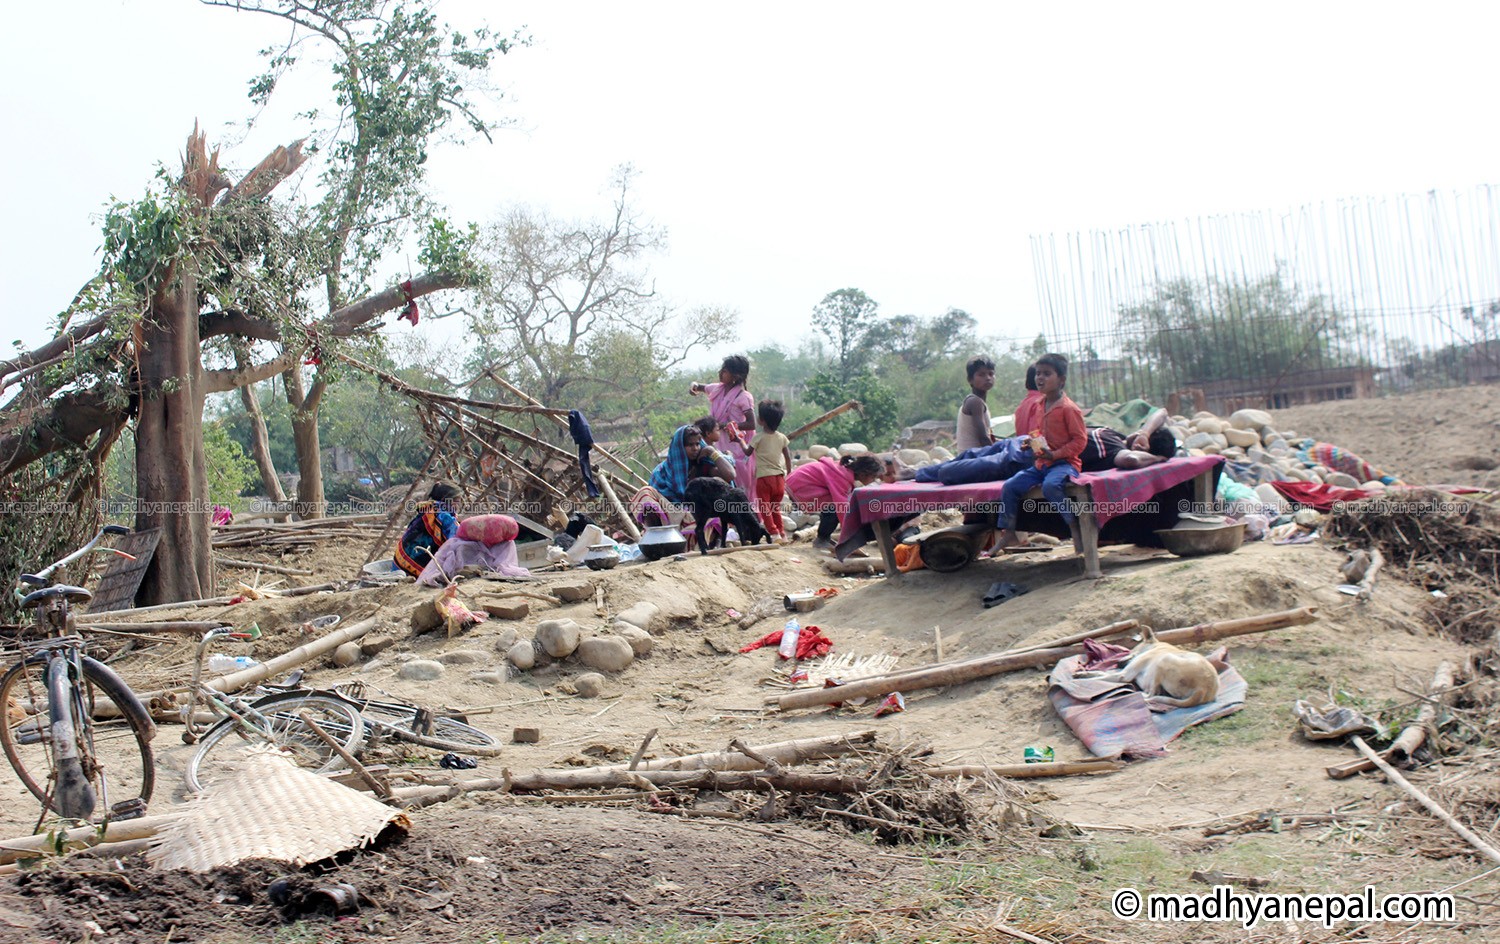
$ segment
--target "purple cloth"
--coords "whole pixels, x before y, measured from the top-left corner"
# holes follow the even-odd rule
[[[518,565],[518,556],[514,540],[488,546],[480,542],[460,539],[455,537],[445,542],[418,577],[418,584],[435,587],[446,585],[451,577],[467,566],[479,566],[488,572],[497,572],[505,576],[518,577],[531,577],[529,570]]]
[[[907,481],[875,484],[855,489],[851,496],[851,507],[843,523],[842,535],[853,535],[862,527],[877,521],[924,511],[956,508],[993,515],[998,511],[1004,481],[994,481],[952,485],[940,485]],[[1101,527],[1112,518],[1129,512],[1158,493],[1186,481],[1224,462],[1220,456],[1174,458],[1142,469],[1079,474],[1073,479],[1076,484],[1091,486],[1095,519]]]
[[[1231,714],[1243,708],[1249,685],[1228,662],[1227,651],[1222,647],[1207,657],[1219,670],[1219,693],[1215,701],[1204,705],[1153,712],[1143,693],[1132,685],[1098,678],[1075,678],[1087,659],[1091,669],[1116,666],[1125,649],[1096,642],[1088,654],[1061,659],[1049,678],[1048,697],[1060,717],[1094,756],[1156,757],[1166,754],[1165,746],[1189,727]],[[1097,658],[1107,649],[1113,652],[1101,661]]]

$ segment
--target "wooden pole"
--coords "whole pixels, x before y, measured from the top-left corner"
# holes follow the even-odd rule
[[[217,564],[233,568],[250,569],[291,576],[313,576],[314,571],[306,569],[221,557],[217,557]]]
[[[1356,735],[1350,738],[1355,747],[1376,767],[1382,771],[1390,782],[1404,791],[1487,858],[1500,864],[1500,851],[1466,827],[1424,793],[1408,781],[1393,767],[1372,750],[1362,738]]]
[[[369,770],[320,726],[306,709],[298,713],[302,722],[346,763],[354,774],[382,799],[389,799],[391,789],[374,777]]]
[[[852,409],[862,410],[862,405],[857,401],[851,400],[815,418],[787,435],[788,440],[795,440],[821,425],[843,414]]]
[[[202,682],[208,687],[223,693],[231,693],[259,682],[332,651],[342,644],[361,638],[379,624],[373,617],[337,630],[258,665]],[[170,692],[187,691],[186,685],[140,695],[144,703]]]
[[[630,516],[627,510],[617,497],[607,474],[600,470],[596,476],[600,489],[622,521],[625,532],[634,542],[639,542],[641,533]]]
[[[888,694],[962,683],[1007,672],[1053,663],[1066,656],[1082,654],[1081,644],[1015,653],[1000,653],[960,663],[913,670],[907,673],[880,678],[856,680],[836,687],[793,692],[768,699],[768,703],[786,710],[881,696]],[[1263,632],[1311,622],[1318,618],[1314,607],[1296,609],[1235,620],[1220,621],[1157,633],[1158,641],[1174,644],[1193,644],[1234,636]]]
[[[1124,763],[1118,760],[1094,759],[1081,761],[1047,762],[999,765],[965,765],[927,768],[922,772],[930,776],[941,778],[959,778],[963,777],[981,779],[987,776],[997,776],[1011,778],[1039,778],[1114,772],[1124,768]]]
[[[644,487],[649,483],[632,468],[605,448],[595,445],[594,450],[625,474],[627,485],[633,483],[636,488]],[[493,372],[487,370],[486,375],[504,389],[533,406],[541,406],[541,403]],[[554,420],[563,428],[569,427],[567,420],[553,415]]]

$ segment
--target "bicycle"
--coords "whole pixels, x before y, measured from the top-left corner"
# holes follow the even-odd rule
[[[220,639],[253,639],[259,635],[221,627],[206,634],[198,648],[188,704],[181,710],[187,726],[183,741],[200,745],[184,769],[189,790],[200,793],[233,767],[235,751],[266,744],[287,755],[298,766],[316,773],[332,772],[345,766],[342,756],[307,723],[308,718],[352,757],[363,743],[366,727],[359,709],[347,701],[329,693],[299,689],[262,692],[252,701],[223,693],[201,683],[204,654],[211,643]],[[197,710],[201,703],[220,719],[204,728],[197,724]]]
[[[493,736],[454,717],[407,703],[375,701],[366,696],[364,683],[358,681],[336,685],[330,693],[349,702],[358,708],[368,725],[376,734],[439,750],[483,756],[492,756],[501,752],[498,742]]]
[[[0,748],[26,788],[43,803],[43,817],[50,811],[68,820],[90,821],[101,800],[110,820],[143,816],[155,785],[155,765],[151,745],[156,729],[145,706],[117,673],[85,652],[86,642],[77,632],[73,605],[91,601],[93,595],[83,587],[51,583],[51,573],[97,550],[135,559],[119,549],[96,546],[106,536],[132,533],[120,525],[107,525],[84,546],[34,574],[21,574],[19,583],[36,589],[15,588],[23,609],[36,609],[34,628],[44,636],[41,640],[17,642],[23,656],[0,677],[0,701],[5,707],[5,722],[0,727]],[[106,702],[113,705],[115,717],[96,718]]]

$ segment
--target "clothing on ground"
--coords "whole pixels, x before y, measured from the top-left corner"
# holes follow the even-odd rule
[[[517,548],[513,540],[490,545],[481,542],[454,538],[446,542],[437,550],[436,554],[418,576],[418,583],[428,586],[438,586],[446,584],[465,567],[478,566],[486,572],[493,572],[512,577],[530,577],[529,569],[519,565]]]
[[[1097,404],[1086,414],[1089,425],[1107,427],[1112,429],[1124,436],[1128,436],[1142,428],[1153,413],[1161,409],[1142,399],[1137,398],[1121,403],[1105,403]]]

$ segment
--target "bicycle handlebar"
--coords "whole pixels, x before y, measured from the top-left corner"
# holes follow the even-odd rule
[[[20,582],[35,587],[43,587],[49,584],[48,576],[58,569],[84,556],[94,550],[99,542],[106,534],[119,535],[132,533],[130,529],[117,525],[105,525],[91,540],[78,549],[33,574],[22,574],[19,578]],[[134,560],[133,556],[114,548],[104,548],[100,549]],[[23,595],[23,591],[18,587],[15,592],[19,596]]]

